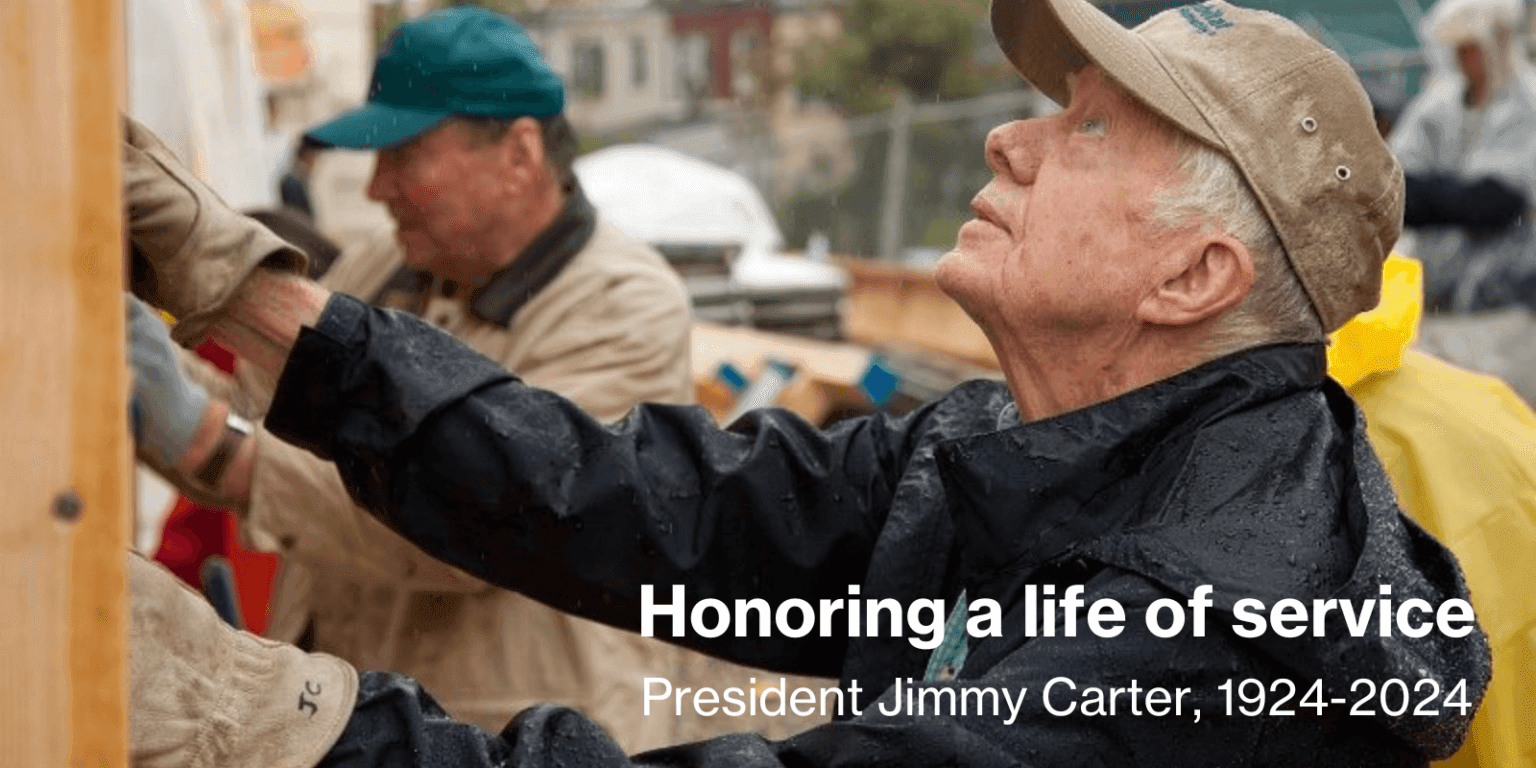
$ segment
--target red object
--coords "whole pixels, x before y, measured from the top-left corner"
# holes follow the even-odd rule
[[[199,569],[204,559],[211,554],[225,554],[228,539],[223,518],[228,513],[198,505],[184,496],[179,498],[165,525],[159,550],[155,554],[155,559],[163,564],[185,582],[201,590],[202,586]]]
[[[203,587],[199,570],[208,556],[221,555],[228,559],[234,572],[238,600],[246,628],[257,634],[264,633],[268,623],[272,588],[280,558],[274,554],[262,553],[246,548],[241,541],[238,518],[232,512],[197,504],[185,497],[181,497],[166,522],[160,547],[154,557],[187,583],[199,589]],[[234,371],[234,355],[210,340],[197,349],[198,354],[229,374]]]
[[[225,349],[211,339],[202,343],[195,352],[200,356],[207,360],[226,373],[233,374],[234,370],[235,357],[233,353]]]
[[[769,45],[774,14],[769,6],[716,6],[712,5],[694,6],[685,4],[672,12],[672,25],[674,34],[681,39],[695,34],[704,36],[709,42],[709,84],[707,96],[711,98],[731,98],[735,95],[733,84],[734,67],[747,63],[733,61],[732,39],[739,33],[749,33],[755,37],[759,46]]]

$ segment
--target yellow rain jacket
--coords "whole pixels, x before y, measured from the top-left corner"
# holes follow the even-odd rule
[[[1386,261],[1382,304],[1340,328],[1328,351],[1330,373],[1350,391],[1365,414],[1369,439],[1378,451],[1406,512],[1455,552],[1461,563],[1479,619],[1490,637],[1494,675],[1465,746],[1443,765],[1511,768],[1536,767],[1536,600],[1527,584],[1536,570],[1536,415],[1502,380],[1465,371],[1411,349],[1422,307],[1422,269],[1418,262],[1395,255]]]

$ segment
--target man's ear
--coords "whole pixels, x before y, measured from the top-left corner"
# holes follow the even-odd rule
[[[499,146],[510,175],[509,181],[521,189],[529,188],[546,173],[542,131],[538,121],[530,117],[521,117],[514,120]]]
[[[1242,242],[1224,233],[1205,233],[1189,243],[1184,271],[1164,282],[1142,300],[1137,313],[1139,319],[1152,324],[1171,326],[1193,325],[1218,316],[1237,306],[1248,294],[1253,285],[1255,273],[1252,253]]]

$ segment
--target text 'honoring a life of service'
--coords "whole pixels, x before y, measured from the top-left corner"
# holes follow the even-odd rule
[[[943,599],[917,599],[905,605],[893,598],[860,598],[860,585],[848,585],[847,598],[821,599],[814,605],[805,599],[790,599],[773,606],[762,598],[736,599],[731,605],[712,597],[688,604],[684,585],[673,585],[670,603],[656,602],[654,585],[642,585],[641,635],[654,638],[657,619],[671,618],[671,637],[684,637],[689,632],[709,639],[731,633],[737,637],[805,637],[814,632],[821,637],[906,637],[915,648],[930,650],[942,645],[949,614]],[[1434,630],[1449,638],[1463,638],[1475,628],[1475,615],[1468,601],[1454,597],[1436,606],[1416,597],[1394,604],[1390,585],[1383,584],[1376,599],[1279,599],[1271,605],[1252,597],[1237,600],[1231,607],[1232,631],[1242,638],[1256,638],[1269,633],[1290,639],[1307,634],[1323,638],[1330,613],[1339,618],[1353,637],[1368,635],[1422,637]],[[1055,585],[1025,585],[1023,603],[1025,634],[1030,637],[1077,637],[1082,623],[1098,638],[1115,638],[1125,629],[1125,609],[1111,597],[1085,602],[1083,585],[1068,585],[1058,597]],[[1188,600],[1165,598],[1154,601],[1145,612],[1146,629],[1156,637],[1170,638],[1188,630],[1194,638],[1207,635],[1207,611],[1216,605],[1213,586],[1201,585]],[[966,602],[965,632],[972,638],[1002,637],[1003,611],[996,599],[980,598]]]

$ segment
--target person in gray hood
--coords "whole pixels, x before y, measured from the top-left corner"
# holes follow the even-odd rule
[[[745,733],[627,757],[580,713],[549,704],[525,710],[498,734],[467,734],[406,678],[364,671],[353,712],[321,766],[1423,765],[1458,748],[1489,678],[1489,654],[1454,556],[1401,513],[1351,399],[1326,373],[1324,336],[1379,300],[1381,265],[1401,229],[1403,175],[1375,130],[1367,97],[1346,64],[1287,20],[1216,1],[1169,10],[1128,32],[1083,0],[996,0],[992,26],[1013,66],[1066,110],[994,129],[985,148],[994,175],[935,277],[988,333],[1008,381],[969,383],[899,419],[877,414],[818,431],[783,411],[759,410],[720,430],[700,408],[648,405],[606,427],[415,321],[285,275],[259,271],[248,279],[215,336],[280,379],[267,428],[337,464],[358,502],[446,563],[559,608],[758,667],[841,678],[833,722],[780,742]],[[701,706],[680,690],[661,706]]]

